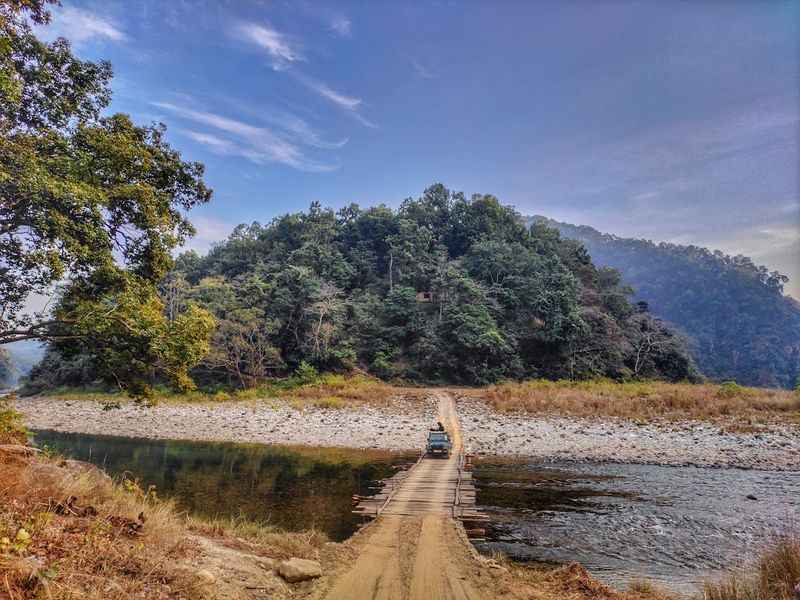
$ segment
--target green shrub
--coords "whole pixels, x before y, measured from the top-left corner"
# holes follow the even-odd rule
[[[719,385],[717,392],[717,396],[720,398],[730,399],[744,395],[745,389],[734,381],[726,381]]]
[[[313,383],[317,380],[319,375],[317,369],[312,365],[303,360],[294,372],[293,379],[300,385],[305,385]]]
[[[345,408],[346,404],[344,400],[331,396],[314,400],[313,404],[316,408],[331,409],[340,409]]]
[[[21,415],[11,407],[11,402],[14,398],[14,394],[4,397],[0,397],[0,443],[24,443],[27,438],[27,431],[23,423]]]

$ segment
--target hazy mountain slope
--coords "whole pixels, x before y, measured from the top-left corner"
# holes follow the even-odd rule
[[[35,341],[22,341],[4,345],[9,368],[5,377],[2,375],[7,372],[0,369],[0,384],[11,384],[15,383],[17,378],[27,374],[35,364],[41,360],[44,352],[42,344]]]
[[[624,281],[635,289],[635,299],[648,302],[651,312],[677,325],[691,338],[693,358],[706,376],[721,380],[735,380],[743,384],[790,387],[795,385],[800,374],[800,304],[782,293],[783,276],[755,264],[745,256],[733,257],[696,246],[685,246],[619,237],[602,233],[590,227],[562,223],[534,216],[531,220],[541,219],[561,232],[563,236],[583,242],[596,264],[614,267],[622,273]]]

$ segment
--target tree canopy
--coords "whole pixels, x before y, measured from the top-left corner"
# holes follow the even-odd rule
[[[186,374],[192,360],[179,357],[163,334],[172,328],[210,333],[210,315],[190,309],[180,319],[167,322],[154,286],[172,267],[171,251],[194,232],[184,212],[210,199],[212,193],[203,182],[203,165],[186,161],[164,141],[164,125],[137,126],[124,114],[102,115],[110,100],[111,66],[105,62],[94,63],[75,58],[66,39],[47,44],[35,38],[28,20],[44,25],[50,18],[42,0],[5,0],[0,3],[0,344],[29,339],[92,341],[99,363],[125,388],[132,382],[140,390],[145,372],[125,360],[128,354],[115,355],[128,341],[137,340],[137,353],[143,344],[162,358],[149,363],[163,366],[162,370],[179,388],[191,385]],[[26,313],[25,304],[32,294],[51,295],[56,284],[65,286],[64,297],[55,311],[47,315]],[[187,349],[187,356],[194,357],[199,351]],[[145,352],[139,360],[153,358]],[[190,346],[197,341],[183,340]]]
[[[419,198],[404,201],[398,211],[382,206],[363,209],[354,204],[335,212],[313,203],[307,212],[284,215],[267,224],[238,225],[228,239],[202,257],[193,252],[182,254],[160,288],[168,310],[178,310],[192,302],[214,314],[219,324],[209,354],[197,376],[208,381],[225,381],[244,386],[256,385],[263,378],[293,370],[304,362],[323,370],[365,369],[381,377],[479,384],[520,377],[583,378],[589,377],[693,379],[698,376],[678,334],[629,302],[617,271],[596,268],[582,245],[541,224],[526,229],[519,214],[490,195],[463,196],[436,183]]]

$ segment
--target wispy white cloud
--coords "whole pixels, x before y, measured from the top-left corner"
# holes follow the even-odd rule
[[[416,73],[421,77],[425,79],[433,79],[437,76],[428,68],[418,61],[413,58],[411,62]]]
[[[339,167],[321,163],[308,159],[297,145],[285,139],[266,128],[253,125],[210,112],[195,110],[165,102],[152,102],[153,105],[169,111],[183,119],[204,125],[228,134],[228,137],[194,130],[185,130],[186,135],[197,142],[203,144],[217,154],[241,156],[257,164],[264,164],[273,162],[283,164],[302,171],[327,172],[335,170]]]
[[[656,190],[648,190],[634,194],[631,198],[631,200],[634,205],[642,203],[647,203],[655,201],[661,196],[660,192]]]
[[[191,139],[199,143],[207,146],[219,154],[235,154],[239,153],[238,147],[230,141],[209,133],[186,129],[180,129],[179,131]]]
[[[310,87],[316,91],[320,95],[343,108],[349,110],[356,110],[362,103],[362,99],[348,96],[334,90],[325,84],[317,82],[310,85]]]
[[[96,13],[70,6],[53,10],[53,20],[50,26],[43,29],[42,33],[47,37],[64,37],[76,44],[99,38],[119,42],[125,41],[128,37],[111,18]]]
[[[376,124],[359,113],[359,109],[363,104],[362,99],[348,95],[334,89],[324,82],[312,78],[294,69],[288,70],[292,63],[305,60],[298,46],[285,35],[268,26],[248,23],[240,23],[235,29],[235,34],[249,42],[253,43],[266,50],[273,60],[273,68],[281,71],[286,70],[294,76],[296,80],[321,97],[349,113],[358,121],[367,127],[376,128]],[[333,18],[331,28],[338,27],[341,32],[350,32],[350,21],[345,18]]]
[[[348,138],[332,141],[324,139],[322,135],[304,119],[284,109],[259,104],[257,110],[251,101],[245,102],[227,95],[217,97],[238,114],[245,115],[257,122],[266,123],[279,129],[285,136],[299,144],[321,149],[339,149],[349,142]],[[188,97],[187,102],[196,102]]]
[[[339,35],[343,37],[351,37],[352,24],[350,19],[341,15],[331,18],[330,28]]]
[[[349,96],[333,89],[324,83],[298,72],[294,72],[293,75],[302,84],[316,93],[320,96],[342,109],[349,112],[357,121],[366,126],[372,128],[378,128],[376,124],[360,114],[359,109],[363,103],[362,99]]]
[[[352,116],[360,123],[365,126],[370,128],[377,129],[378,125],[357,112],[351,112]]]
[[[306,145],[322,149],[335,149],[343,147],[348,141],[348,137],[337,141],[326,141],[304,120],[287,112],[271,111],[262,116],[266,121],[282,129]]]
[[[304,85],[319,95],[340,107],[346,110],[353,111],[357,110],[362,103],[362,99],[349,96],[332,89],[325,83],[318,81],[300,73],[295,73],[295,78]]]
[[[267,51],[273,61],[273,68],[277,70],[283,70],[291,63],[304,60],[299,46],[285,35],[267,25],[261,25],[250,23],[240,23],[233,32],[245,40],[258,46]]]

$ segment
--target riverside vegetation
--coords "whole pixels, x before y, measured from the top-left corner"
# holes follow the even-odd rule
[[[471,394],[486,400],[494,410],[502,412],[520,412],[532,415],[565,415],[581,417],[619,417],[627,419],[651,421],[657,419],[680,420],[732,420],[742,425],[783,421],[800,425],[800,391],[744,387],[730,381],[720,385],[708,384],[687,384],[659,382],[633,382],[621,383],[595,380],[582,382],[538,380],[494,385]]]
[[[335,213],[314,204],[308,212],[282,216],[269,225],[242,226],[203,258],[192,252],[181,255],[158,289],[169,321],[193,309],[214,317],[216,325],[207,352],[188,373],[200,386],[259,387],[272,376],[293,372],[303,362],[323,371],[348,371],[357,367],[383,379],[474,384],[486,384],[506,378],[541,377],[581,379],[595,377],[697,380],[699,376],[680,336],[665,324],[632,305],[616,271],[596,268],[581,245],[561,238],[556,231],[540,225],[525,229],[518,214],[491,196],[466,197],[435,184],[417,200],[406,200],[398,212],[382,206],[363,210],[354,205]],[[33,390],[90,383],[98,379],[121,380],[113,366],[118,359],[108,362],[91,346],[71,339],[66,342],[55,340],[41,364],[32,371],[28,386]]]
[[[275,587],[277,597],[284,597],[287,590],[272,571],[279,561],[293,557],[317,558],[326,537],[315,532],[288,533],[263,524],[233,520],[202,520],[179,513],[171,502],[160,500],[153,489],[142,490],[135,480],[125,479],[115,483],[99,470],[84,464],[37,452],[24,445],[25,431],[13,410],[0,411],[0,549],[0,593],[11,600],[41,598],[58,599],[132,597],[152,599],[179,597],[198,599],[222,597],[237,599],[251,598],[246,586]],[[211,570],[226,561],[226,581],[215,585]]]

